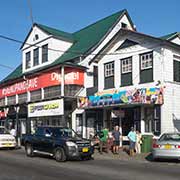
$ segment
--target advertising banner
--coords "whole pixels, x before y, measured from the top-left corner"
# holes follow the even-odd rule
[[[32,78],[30,78],[26,77],[26,79],[13,84],[0,89],[0,98],[7,96],[12,96],[16,94],[21,94],[27,92],[27,91],[31,91],[46,87],[58,85],[60,85],[62,81],[61,72],[60,74],[60,69],[56,69],[56,70],[51,71],[44,73],[43,73]],[[73,68],[65,68],[65,85],[84,85],[84,73],[82,70]]]
[[[63,99],[58,99],[60,100],[55,100],[42,102],[29,104],[28,107],[28,117],[37,117],[48,116],[52,116],[63,115],[64,113],[64,108]]]
[[[78,106],[80,108],[92,107],[101,106],[109,106],[119,104],[163,104],[163,88],[155,87],[151,87],[153,88],[142,88],[126,90],[120,90],[116,89],[110,90],[106,90],[101,92],[97,92],[95,95],[87,97],[81,98],[79,99]]]

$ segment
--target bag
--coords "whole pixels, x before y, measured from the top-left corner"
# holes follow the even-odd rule
[[[100,138],[104,137],[104,133],[101,131],[99,134],[99,138]]]

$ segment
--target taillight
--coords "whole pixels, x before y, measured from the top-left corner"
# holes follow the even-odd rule
[[[180,149],[180,145],[175,145],[175,148]]]
[[[153,148],[160,148],[160,145],[154,143],[153,146]]]

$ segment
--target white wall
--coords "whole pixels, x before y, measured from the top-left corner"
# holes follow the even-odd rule
[[[58,39],[48,35],[40,29],[39,28],[35,26],[32,31],[27,40],[26,43],[31,44],[35,44],[35,46],[33,46],[29,47],[29,46],[25,44],[22,50],[22,56],[23,68],[23,72],[27,72],[43,66],[47,65],[51,63],[64,54],[64,51],[68,50],[71,47],[72,43]],[[48,62],[42,64],[42,48],[39,48],[39,65],[32,67],[33,63],[33,50],[37,48],[37,47],[41,47],[47,44],[49,49],[48,52]],[[31,68],[25,69],[25,54],[30,51],[31,53]],[[37,41],[34,41],[34,38],[35,34],[38,34],[39,38]],[[51,50],[52,49],[54,50]]]
[[[176,39],[171,40],[171,42],[175,43],[179,45],[180,45],[180,38],[178,37],[174,38]]]

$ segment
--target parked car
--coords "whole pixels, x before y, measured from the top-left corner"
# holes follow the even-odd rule
[[[163,133],[160,138],[153,144],[153,149],[152,153],[153,157],[154,160],[159,159],[180,159],[180,133]]]
[[[16,146],[16,141],[14,136],[10,135],[6,128],[4,127],[0,127],[0,148],[15,148]]]
[[[38,127],[35,133],[33,134],[25,135],[23,138],[23,142],[25,147],[26,153],[26,155],[30,157],[34,156],[35,153],[38,154],[50,155],[56,159],[56,161],[62,162],[63,161],[74,158],[79,158],[83,159],[85,158],[90,159],[92,155],[94,152],[94,148],[89,140],[79,137],[75,131],[69,128],[63,127]]]

